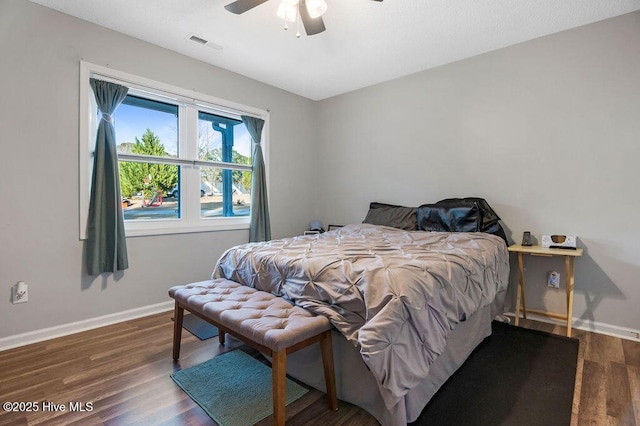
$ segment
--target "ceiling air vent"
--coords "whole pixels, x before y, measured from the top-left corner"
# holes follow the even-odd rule
[[[208,41],[202,38],[195,35],[191,35],[188,39],[192,41],[198,43],[202,45],[206,45],[208,42]]]
[[[219,50],[219,51],[223,50],[223,47],[214,43],[210,42],[202,37],[198,36],[194,34],[191,34],[186,37],[187,41],[188,40],[203,46],[206,46],[215,50]]]

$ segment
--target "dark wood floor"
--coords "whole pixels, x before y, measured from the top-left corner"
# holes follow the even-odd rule
[[[225,347],[220,347],[216,338],[201,341],[184,331],[180,363],[174,364],[171,359],[172,341],[172,313],[164,313],[6,351],[0,353],[0,402],[39,402],[40,412],[12,413],[0,409],[0,425],[10,424],[147,425],[207,425],[213,422],[168,376],[175,370],[188,367],[206,361],[219,353],[238,348],[252,352],[230,337]],[[582,331],[575,329],[575,336],[581,341],[572,420],[572,425],[635,425],[640,423],[640,343]],[[376,420],[359,408],[342,402],[337,412],[328,412],[324,394],[314,390],[287,407],[288,425],[376,425]],[[563,327],[524,319],[522,326],[563,334]],[[65,405],[66,411],[42,411],[42,401]],[[85,411],[69,412],[70,402],[92,405],[92,409],[83,404]],[[270,418],[261,423],[270,424]]]
[[[573,329],[572,336],[580,340],[580,345],[571,425],[624,425],[635,426],[640,424],[640,343],[596,333]],[[520,320],[520,326],[565,335],[567,327],[529,320]]]

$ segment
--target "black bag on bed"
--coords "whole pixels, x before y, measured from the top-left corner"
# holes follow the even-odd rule
[[[490,233],[499,236],[508,244],[506,235],[499,222],[500,218],[484,199],[475,197],[468,197],[466,198],[451,198],[442,200],[434,204],[424,204],[417,208],[417,213],[418,229],[426,231],[455,232],[481,232]]]

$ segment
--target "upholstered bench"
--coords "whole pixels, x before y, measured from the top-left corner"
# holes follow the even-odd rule
[[[285,419],[285,399],[286,355],[317,342],[321,344],[325,381],[330,410],[337,410],[337,394],[336,396],[330,321],[325,317],[315,315],[304,309],[294,306],[283,298],[224,279],[215,279],[172,287],[168,293],[175,301],[173,360],[179,360],[183,315],[186,310],[219,328],[219,343],[225,344],[225,334],[231,335],[272,358],[272,372],[274,419],[275,424],[284,425]]]

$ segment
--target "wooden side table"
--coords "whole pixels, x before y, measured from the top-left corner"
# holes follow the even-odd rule
[[[515,325],[519,325],[520,310],[522,307],[523,316],[526,320],[527,313],[525,291],[524,262],[524,255],[543,256],[547,257],[558,256],[563,256],[565,259],[566,302],[566,315],[559,314],[540,310],[530,309],[528,311],[535,314],[541,315],[563,320],[567,321],[567,336],[571,338],[572,326],[573,294],[574,288],[575,259],[583,255],[583,248],[577,248],[576,250],[566,249],[561,249],[543,248],[540,246],[523,246],[519,244],[514,244],[508,248],[509,252],[517,253],[519,270],[515,319]]]

